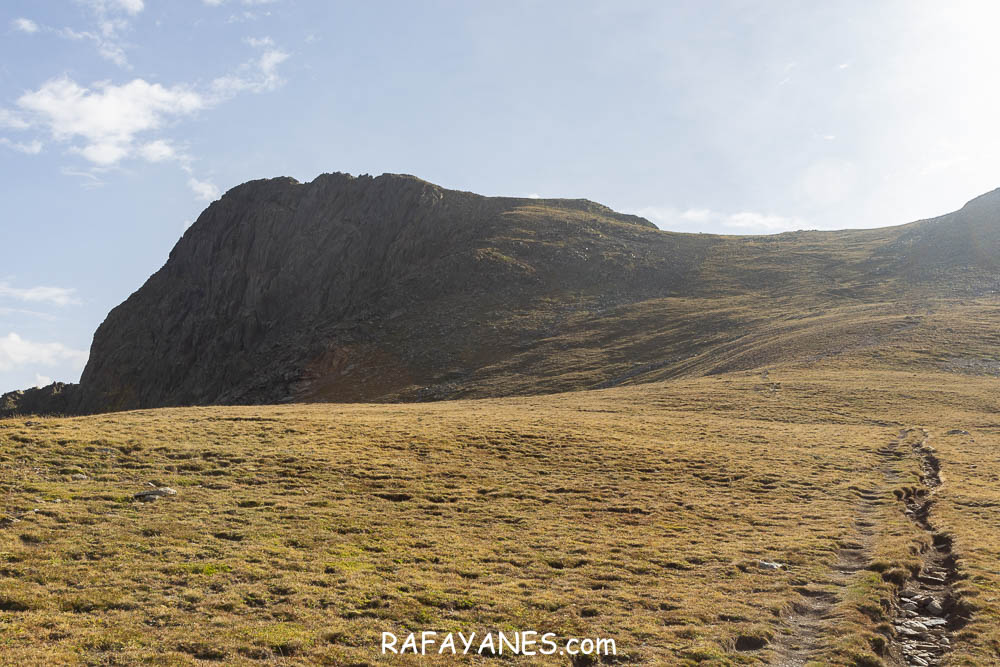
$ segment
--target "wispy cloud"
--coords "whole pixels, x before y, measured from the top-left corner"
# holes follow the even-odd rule
[[[12,287],[8,282],[0,282],[0,298],[5,297],[27,302],[50,303],[54,305],[61,306],[80,304],[80,300],[75,295],[77,290],[70,288],[66,288],[46,286],[40,286],[25,288]]]
[[[243,93],[262,93],[276,90],[284,83],[278,68],[291,56],[277,47],[271,36],[246,37],[245,43],[257,51],[254,57],[242,63],[232,73],[218,77],[203,86],[180,84],[169,86],[139,78],[119,84],[104,80],[86,86],[65,75],[50,80],[22,94],[11,108],[0,107],[0,128],[35,134],[24,141],[0,136],[0,146],[27,154],[38,154],[50,143],[64,145],[68,153],[78,155],[90,166],[84,170],[65,166],[62,173],[86,178],[86,187],[101,186],[103,174],[127,160],[142,160],[154,163],[175,161],[188,176],[188,186],[200,200],[213,200],[219,196],[219,187],[194,173],[194,158],[164,134],[180,120],[222,104]],[[99,32],[77,32],[69,28],[57,30],[40,26],[36,28],[74,39],[92,39],[119,48],[114,38],[129,25],[127,20],[144,10],[143,0],[76,0],[91,9],[99,24]]]
[[[212,83],[212,89],[215,96],[219,101],[228,99],[242,92],[253,92],[257,93],[277,90],[284,82],[277,73],[278,66],[289,58],[289,54],[277,49],[268,49],[261,56],[250,60],[240,66],[236,73],[217,78]]]
[[[49,313],[27,309],[17,308],[0,307],[0,316],[20,315],[37,318],[46,321],[53,322],[59,319],[59,318]]]
[[[33,155],[41,152],[43,145],[40,141],[34,140],[27,142],[15,142],[5,137],[0,137],[0,145],[4,146],[13,150],[27,154]]]
[[[749,211],[743,211],[732,213],[725,213],[705,208],[691,208],[682,210],[666,207],[646,207],[633,211],[637,214],[647,218],[663,229],[676,231],[753,234],[765,234],[804,229],[806,224],[799,218]]]
[[[271,37],[266,36],[261,38],[248,37],[244,38],[244,42],[250,46],[256,48],[273,47],[275,44]]]
[[[0,337],[0,371],[9,371],[17,368],[31,365],[52,366],[68,363],[75,369],[82,369],[85,365],[89,354],[85,351],[71,348],[61,343],[55,342],[48,343],[32,341],[24,338],[11,331],[7,336]]]
[[[242,65],[235,74],[214,79],[209,93],[201,93],[186,85],[168,87],[139,78],[118,86],[103,80],[88,88],[65,76],[48,81],[35,90],[24,93],[17,101],[17,112],[0,108],[0,126],[18,130],[39,129],[47,132],[53,140],[70,144],[70,150],[98,167],[113,166],[126,159],[135,157],[156,162],[183,157],[168,140],[160,137],[142,141],[144,136],[162,129],[173,120],[217,105],[243,92],[263,92],[275,90],[283,83],[276,68],[290,56],[278,49],[268,49],[258,57]],[[16,143],[7,140],[3,145],[30,153],[38,153],[42,147],[40,142]]]
[[[121,11],[131,15],[136,15],[144,9],[144,0],[82,0],[82,3],[92,8],[96,13],[104,15],[117,11]]]
[[[138,152],[141,157],[149,162],[161,162],[178,158],[179,154],[171,143],[163,139],[159,139],[143,144],[138,147]]]
[[[220,191],[216,185],[210,182],[201,180],[191,177],[188,181],[188,186],[195,194],[198,199],[204,201],[213,201],[219,197]]]
[[[39,31],[39,25],[30,19],[24,17],[15,19],[11,22],[12,26],[15,30],[29,34],[35,33]]]
[[[14,112],[8,109],[0,108],[0,127],[14,129],[25,129],[29,127],[28,122]]]
[[[86,30],[76,30],[72,28],[65,28],[52,30],[58,35],[64,38],[76,40],[87,40],[93,42],[102,57],[123,68],[130,68],[125,49],[126,45],[122,40],[122,35],[131,28],[131,20],[145,9],[144,0],[79,0],[77,1],[90,9],[95,21],[94,29]]]
[[[105,181],[101,178],[97,169],[85,170],[75,169],[71,167],[64,167],[59,171],[64,175],[82,179],[84,189],[93,189],[101,187],[105,185]]]
[[[239,0],[241,5],[250,6],[256,6],[276,3],[278,0]],[[227,2],[227,0],[203,0],[204,4],[211,6],[219,6]]]

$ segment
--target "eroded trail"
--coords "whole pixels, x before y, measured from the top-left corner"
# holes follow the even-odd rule
[[[883,657],[890,664],[925,666],[942,664],[951,647],[951,635],[968,622],[968,616],[953,587],[958,575],[950,537],[935,530],[929,519],[935,493],[942,485],[939,460],[928,442],[930,435],[926,429],[904,429],[892,442],[876,451],[881,463],[879,468],[884,483],[877,488],[853,488],[858,500],[854,540],[843,544],[827,579],[799,589],[801,597],[785,620],[790,632],[775,645],[772,664],[784,667],[799,667],[821,659],[834,640],[836,606],[858,571],[869,569],[872,561],[873,544],[877,537],[879,515],[888,503],[895,503],[910,521],[928,537],[922,548],[920,569],[904,582],[891,606],[893,632]],[[901,463],[914,456],[921,470],[918,486],[902,486]]]
[[[855,487],[853,490],[858,500],[855,524],[854,539],[844,542],[838,552],[838,558],[825,579],[799,588],[800,600],[793,604],[792,611],[784,620],[790,631],[775,645],[772,664],[782,667],[801,667],[821,659],[831,642],[834,633],[833,624],[837,605],[856,573],[866,568],[871,558],[872,544],[877,524],[876,516],[879,506],[886,502],[886,495],[877,489]]]
[[[930,546],[921,553],[922,564],[920,571],[907,581],[900,591],[895,608],[893,652],[904,664],[923,666],[941,664],[951,645],[951,634],[962,627],[968,620],[953,587],[958,574],[950,537],[935,530],[929,520],[929,514],[934,501],[933,495],[942,485],[939,460],[933,447],[928,444],[930,433],[924,429],[908,429],[901,432],[898,446],[909,449],[909,455],[917,457],[921,469],[920,486],[897,491],[897,498],[905,515],[922,531],[928,535]]]

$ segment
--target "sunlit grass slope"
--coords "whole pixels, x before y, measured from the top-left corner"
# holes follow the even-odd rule
[[[615,639],[621,662],[645,664],[763,664],[791,651],[796,610],[817,595],[830,595],[831,612],[806,640],[818,664],[892,664],[885,652],[886,612],[894,585],[879,573],[909,571],[929,538],[904,517],[893,492],[918,482],[919,461],[901,455],[890,472],[877,453],[908,427],[928,429],[941,461],[944,480],[930,517],[937,529],[952,534],[972,621],[953,638],[955,663],[997,664],[1000,641],[1000,524],[997,379],[923,367],[894,370],[833,357],[802,365],[689,379],[539,397],[401,405],[314,405],[169,409],[66,419],[13,419],[0,422],[0,662],[7,664],[240,664],[380,664],[380,632],[525,630]],[[841,549],[852,544],[866,557],[865,566],[844,576],[835,572]],[[175,488],[178,494],[143,504],[131,498],[150,483]],[[519,658],[516,663],[567,664],[567,659]],[[758,561],[782,562],[788,569],[762,570]],[[418,664],[452,664],[451,656]]]

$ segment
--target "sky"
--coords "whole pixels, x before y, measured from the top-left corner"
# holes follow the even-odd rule
[[[804,3],[797,0],[606,0],[402,1],[267,0],[4,0],[0,16],[0,391],[79,379],[94,331],[107,314],[163,264],[176,240],[214,198],[246,180],[287,175],[306,182],[325,172],[413,174],[445,187],[494,195],[586,198],[647,217],[666,230],[743,234],[894,225],[945,213],[1000,185],[1000,39],[1000,2],[897,0]]]

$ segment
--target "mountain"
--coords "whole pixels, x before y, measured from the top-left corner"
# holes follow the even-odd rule
[[[96,333],[80,386],[59,388],[53,411],[83,413],[183,405],[333,401],[413,401],[555,392],[760,368],[780,363],[803,363],[865,349],[915,328],[926,309],[989,295],[999,289],[1000,189],[976,199],[955,213],[898,227],[830,232],[804,231],[767,236],[727,236],[664,232],[646,220],[585,200],[488,197],[446,189],[407,175],[353,176],[335,173],[304,183],[288,178],[253,181],[234,188],[208,207],[177,243],[164,266],[107,317]],[[45,400],[8,395],[0,411],[44,411]]]

